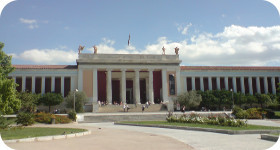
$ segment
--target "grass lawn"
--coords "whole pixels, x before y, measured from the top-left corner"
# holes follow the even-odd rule
[[[176,126],[191,127],[208,128],[216,129],[233,130],[280,130],[280,127],[274,127],[264,126],[252,125],[248,125],[245,127],[229,127],[225,126],[209,125],[202,124],[188,123],[170,123],[166,121],[136,121],[134,122],[119,122],[121,123],[125,123],[141,125],[161,125]]]
[[[31,128],[27,127],[25,128],[13,128],[5,130],[1,130],[0,128],[0,132],[3,140],[17,139],[34,137],[43,136],[57,135],[61,135],[65,132],[67,134],[72,133],[76,133],[86,131],[88,130],[83,129],[65,128]]]

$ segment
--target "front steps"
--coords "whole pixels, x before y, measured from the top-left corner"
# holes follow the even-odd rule
[[[166,105],[162,104],[155,104],[149,105],[149,106],[147,109],[145,104],[128,104],[129,108],[131,108],[127,111],[129,112],[142,112],[142,106],[144,105],[145,107],[144,112],[154,112],[167,111],[167,109]],[[106,106],[101,106],[98,108],[98,112],[101,113],[109,113],[124,112],[123,105],[104,105]],[[127,110],[127,109],[125,110],[126,112]]]

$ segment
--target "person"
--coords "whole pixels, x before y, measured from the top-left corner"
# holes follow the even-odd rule
[[[142,113],[143,113],[145,109],[145,105],[142,105]]]
[[[146,108],[150,107],[149,106],[149,102],[147,100],[146,104]]]
[[[123,109],[125,113],[126,105],[124,102]]]
[[[185,106],[182,107],[182,112],[185,113]]]
[[[130,108],[129,105],[126,105],[127,109],[127,113]]]

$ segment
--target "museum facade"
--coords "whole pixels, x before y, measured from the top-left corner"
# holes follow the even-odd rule
[[[119,103],[138,104],[142,104],[148,101],[152,103],[164,103],[175,98],[180,93],[192,90],[219,90],[223,89],[235,92],[241,92],[245,94],[266,93],[271,93],[276,94],[277,85],[280,80],[280,67],[251,67],[217,66],[180,66],[181,61],[178,54],[174,55],[166,55],[122,54],[108,54],[86,53],[80,53],[76,61],[78,65],[13,65],[16,70],[8,75],[18,84],[17,91],[27,91],[44,94],[50,92],[60,93],[65,97],[71,91],[84,91],[88,97],[90,101],[94,103],[98,101],[105,102],[109,104]]]

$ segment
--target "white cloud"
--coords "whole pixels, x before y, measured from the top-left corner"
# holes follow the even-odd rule
[[[56,64],[73,63],[78,57],[78,56],[77,52],[71,51],[67,51],[56,49],[30,49],[32,50],[27,50],[22,53],[18,55],[14,55],[13,53],[13,58],[17,59],[21,59],[33,62],[39,64]]]
[[[232,26],[225,27],[223,31],[217,34],[205,33],[198,33],[197,35],[193,35],[190,39],[185,39],[175,42],[170,40],[166,37],[159,37],[156,43],[146,45],[143,49],[139,49],[132,45],[119,49],[114,48],[115,41],[107,38],[103,38],[102,42],[96,45],[98,49],[98,53],[117,54],[162,54],[162,48],[164,45],[166,54],[175,54],[174,50],[175,46],[180,48],[179,52],[182,65],[238,65],[242,66],[259,65],[280,65],[280,26],[264,27],[246,27],[231,25]],[[60,47],[60,49],[34,49],[25,51],[18,55],[12,54],[14,59],[20,59],[29,60],[36,63],[53,64],[70,63],[74,63],[77,57],[77,52],[71,51],[66,51],[64,48]],[[93,52],[93,48],[88,48],[89,51]]]
[[[189,24],[185,25],[177,25],[177,29],[181,34],[186,35],[187,35],[187,33],[189,29],[192,25],[190,22]]]
[[[39,27],[38,24],[37,20],[33,19],[27,19],[21,18],[19,19],[21,23],[28,25],[29,30],[30,29],[34,29]]]
[[[160,37],[156,43],[147,45],[141,50],[134,47],[131,50],[127,47],[123,49],[115,49],[112,44],[106,44],[106,42],[97,45],[99,53],[107,53],[140,54],[161,54],[163,45],[166,49],[166,54],[174,54],[174,48],[179,46],[180,50],[179,51],[180,57],[183,61],[183,64],[192,65],[242,65],[240,66],[249,65],[273,65],[277,64],[280,65],[280,43],[280,26],[266,27],[246,27],[231,25],[232,26],[225,27],[223,31],[219,33],[215,34],[207,33],[203,33],[196,35],[192,36],[190,40],[186,39],[176,42],[169,41],[167,37]]]

